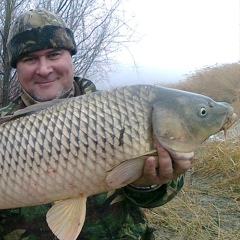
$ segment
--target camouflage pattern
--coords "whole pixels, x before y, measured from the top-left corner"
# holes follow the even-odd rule
[[[57,48],[69,50],[73,56],[77,52],[77,48],[72,31],[68,28],[61,18],[55,14],[46,10],[40,9],[35,10],[31,10],[19,16],[14,22],[11,27],[9,35],[8,42],[7,46],[9,54],[11,66],[16,69],[16,63],[22,58],[26,55],[32,52],[45,49],[53,48]]]
[[[74,83],[77,85],[76,88],[77,91],[78,87],[80,91],[75,93],[75,97],[77,95],[82,95],[91,93],[96,91],[96,87],[95,84],[94,84],[89,80],[84,78],[78,77],[74,77]]]
[[[134,192],[128,187],[89,197],[87,201],[87,211],[85,223],[78,239],[85,240],[111,240],[154,240],[154,229],[149,224],[143,212],[142,208],[151,208],[163,205],[176,196],[183,186],[184,180],[183,174],[178,179],[166,184],[151,192]],[[46,220],[46,213],[51,206],[50,204],[40,206],[1,210],[0,213],[0,240],[56,240],[56,238],[48,227]],[[79,78],[75,78],[74,96],[90,93],[96,91],[95,85],[90,80]],[[8,106],[0,110],[0,116],[10,114],[20,108],[22,108],[31,103],[31,99],[27,102],[21,101],[24,94],[18,98]]]

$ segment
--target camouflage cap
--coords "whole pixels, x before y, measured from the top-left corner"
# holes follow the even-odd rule
[[[9,54],[11,66],[15,68],[18,61],[29,53],[45,49],[53,48],[69,50],[72,55],[76,54],[77,50],[76,43],[72,31],[68,28],[67,28],[65,23],[60,17],[53,13],[43,9],[37,9],[35,10],[31,10],[24,13],[19,16],[12,25],[10,30],[9,35],[7,46]]]

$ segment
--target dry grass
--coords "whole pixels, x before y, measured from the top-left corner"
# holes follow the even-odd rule
[[[218,101],[225,101],[229,103],[239,100],[240,96],[240,62],[237,63],[221,65],[208,66],[202,69],[196,71],[195,73],[187,75],[185,80],[179,83],[171,85],[171,87],[176,88],[183,90],[190,91],[206,95]]]
[[[228,131],[228,137],[225,141],[222,134],[218,134],[216,137],[206,141],[199,149],[196,153],[196,159],[191,170],[186,174],[186,183],[181,193],[174,199],[167,204],[158,208],[145,211],[151,223],[157,230],[157,240],[219,240],[240,240],[240,123],[236,126]],[[232,103],[237,113],[240,114],[240,105],[239,100],[240,94],[240,79],[239,64],[233,64],[232,66],[226,65],[220,67],[207,68],[206,71],[199,71],[185,82],[174,86],[176,88],[196,92],[207,95],[217,100],[227,100]],[[219,82],[214,81],[218,78]]]

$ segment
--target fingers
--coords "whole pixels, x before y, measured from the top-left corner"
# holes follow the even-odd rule
[[[156,161],[155,157],[151,156],[146,159],[144,165],[143,173],[141,177],[133,183],[134,185],[141,186],[148,186],[154,184],[156,181],[158,177],[158,175],[156,169],[158,165],[157,164],[157,159]]]
[[[174,175],[176,175],[177,178],[180,175],[185,173],[191,166],[191,161],[189,160],[183,159],[185,160],[177,159],[179,160],[173,159],[173,163]]]
[[[159,159],[159,176],[164,182],[175,179],[182,174],[183,174],[191,167],[191,163],[193,160],[193,158],[189,159],[177,159],[171,158],[171,156],[169,154],[157,140],[156,143],[156,148],[158,153]]]
[[[156,167],[157,169],[157,159],[156,161],[155,157],[148,157],[145,162],[144,168],[143,172],[146,177],[147,178],[151,180],[151,179],[155,179],[157,176]]]
[[[193,161],[193,158],[189,159],[175,159],[171,158],[170,154],[166,151],[160,143],[156,142],[156,147],[158,155],[156,158],[152,156],[148,157],[145,161],[143,172],[143,174],[139,179],[134,182],[135,185],[142,186],[146,186],[155,184],[162,185],[160,184],[165,184],[175,179],[186,172],[191,166],[191,162]]]
[[[158,143],[157,142],[156,147],[158,154],[158,166],[159,164],[158,173],[159,177],[163,182],[167,181],[167,182],[172,179],[174,173],[173,169],[172,160],[168,152]]]
[[[176,178],[174,175],[172,160],[168,152],[160,145],[160,144],[156,146],[158,154],[158,158],[157,156],[156,158],[152,156],[148,157],[145,161],[142,177],[135,182],[134,184],[141,186],[145,186],[150,185],[157,184],[159,185],[164,184],[170,181],[174,178]]]

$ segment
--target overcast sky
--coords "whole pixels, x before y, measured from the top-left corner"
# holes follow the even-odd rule
[[[140,42],[130,44],[129,47],[131,54],[127,51],[122,51],[117,55],[116,60],[120,62],[118,70],[110,75],[110,82],[97,83],[98,87],[107,89],[112,87],[140,83],[161,84],[175,82],[184,79],[184,75],[188,74],[209,65],[238,62],[240,59],[240,0],[150,0],[146,1],[136,0],[130,0],[122,6],[129,16],[134,16],[132,23],[133,28],[137,23],[137,31],[142,37]],[[132,57],[134,58],[137,68],[134,64]]]

